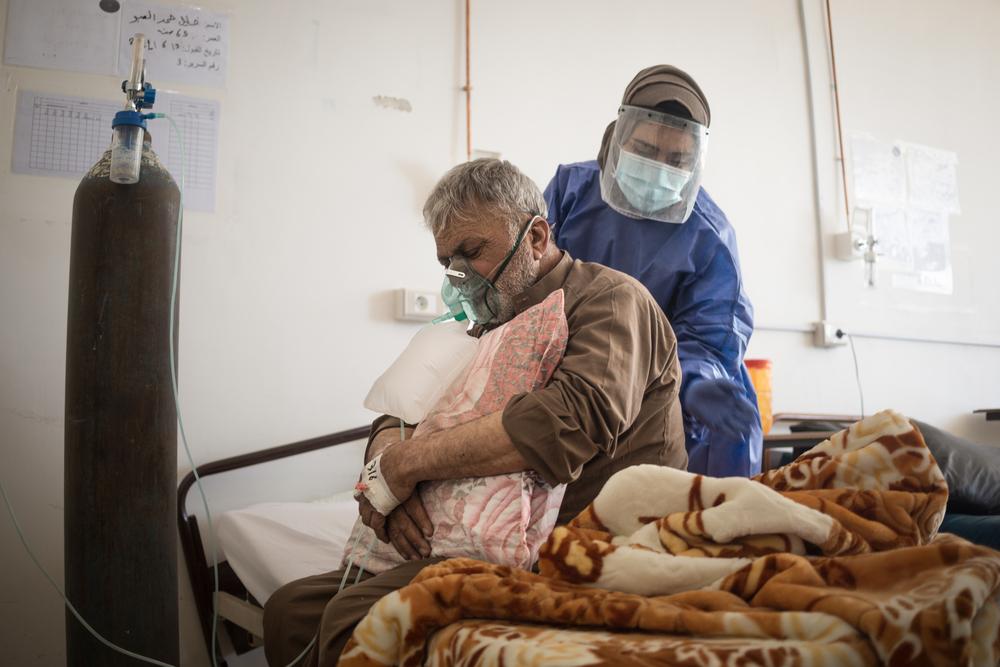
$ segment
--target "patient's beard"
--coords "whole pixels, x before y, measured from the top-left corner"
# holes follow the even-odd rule
[[[516,313],[516,303],[517,297],[534,284],[537,278],[537,269],[534,265],[530,244],[523,244],[511,259],[503,274],[496,284],[499,307],[495,324],[502,324],[513,318]]]

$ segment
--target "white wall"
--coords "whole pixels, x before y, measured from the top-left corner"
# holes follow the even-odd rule
[[[358,425],[370,418],[360,404],[368,386],[415,330],[392,320],[389,290],[403,285],[434,289],[441,280],[430,237],[419,224],[422,200],[438,175],[464,157],[462,2],[207,0],[202,6],[231,12],[231,70],[225,91],[165,86],[222,101],[217,213],[188,215],[183,262],[180,357],[185,422],[197,460],[205,461]],[[477,148],[501,151],[544,186],[558,163],[591,158],[629,78],[648,63],[673,62],[691,71],[711,98],[713,123],[706,185],[737,228],[746,282],[761,324],[799,328],[821,317],[821,299],[810,109],[798,2],[791,0],[676,2],[485,2],[473,2],[473,137]],[[0,109],[0,473],[31,543],[57,579],[62,579],[62,431],[66,296],[72,181],[9,173],[14,104],[18,88],[117,99],[117,79],[4,66]],[[969,414],[973,408],[1000,405],[1000,348],[859,339],[858,350],[868,410],[889,405],[984,442],[999,443],[1000,430]],[[0,536],[0,644],[12,665],[55,665],[63,663],[63,609],[20,550],[8,521],[1,520]],[[858,410],[849,350],[816,350],[804,334],[758,330],[750,354],[775,360],[775,409],[838,412]],[[855,101],[844,108],[865,123],[857,98],[872,94],[863,56],[878,29],[946,10],[929,1],[888,3],[872,18],[859,0],[835,2],[839,49]],[[946,48],[968,48],[981,66],[952,73],[962,84],[984,87],[1000,68],[1000,51],[983,36],[1000,32],[1000,6],[983,0],[961,20],[982,27],[974,41],[952,28]],[[212,503],[221,509],[265,485],[278,498],[301,492],[302,480],[263,469],[244,481],[223,481],[210,489]],[[990,185],[990,173],[962,170],[963,232],[970,243],[988,233],[992,211],[978,193]],[[307,490],[345,488],[357,464],[357,446],[323,455],[322,475]],[[183,664],[204,664],[204,652],[185,580],[181,583]],[[376,107],[375,94],[408,99],[412,113]],[[904,42],[902,60],[936,46]],[[909,129],[910,118],[899,117],[900,137],[918,140]]]

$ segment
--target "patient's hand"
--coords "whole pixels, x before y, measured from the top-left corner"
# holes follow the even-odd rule
[[[413,462],[413,456],[419,456],[418,440],[411,439],[406,441],[399,442],[388,447],[382,452],[380,466],[382,479],[396,498],[401,500],[409,497],[415,493],[416,485],[419,480],[411,479],[408,473],[408,464]]]
[[[362,496],[358,499],[359,505],[359,513],[363,524],[372,529],[380,540],[384,542],[388,542],[388,538],[386,530],[386,517],[381,514],[377,511],[366,497]]]
[[[430,537],[433,533],[433,527],[418,493],[413,493],[402,505],[391,512],[387,521],[387,531],[389,540],[400,554],[409,560],[414,560],[429,557],[431,553]]]
[[[359,502],[359,510],[363,523],[371,528],[381,541],[392,544],[399,554],[409,560],[430,557],[431,547],[428,538],[433,534],[433,526],[423,505],[418,493],[413,493],[401,505],[391,512],[387,518],[377,512],[366,498],[362,497]]]

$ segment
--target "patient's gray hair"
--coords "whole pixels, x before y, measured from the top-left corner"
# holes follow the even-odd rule
[[[514,235],[519,232],[529,216],[547,216],[547,208],[543,195],[535,183],[510,162],[492,158],[482,158],[463,163],[449,170],[434,187],[423,208],[424,221],[435,236],[453,220],[464,222],[474,221],[485,213],[507,221]]]

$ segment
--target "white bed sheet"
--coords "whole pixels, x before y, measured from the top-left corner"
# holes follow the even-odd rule
[[[358,504],[348,491],[311,502],[283,502],[258,504],[242,509],[223,513],[216,522],[216,534],[220,549],[220,560],[224,557],[248,590],[261,605],[282,585],[303,577],[324,573],[339,568],[347,540],[358,515]]]

